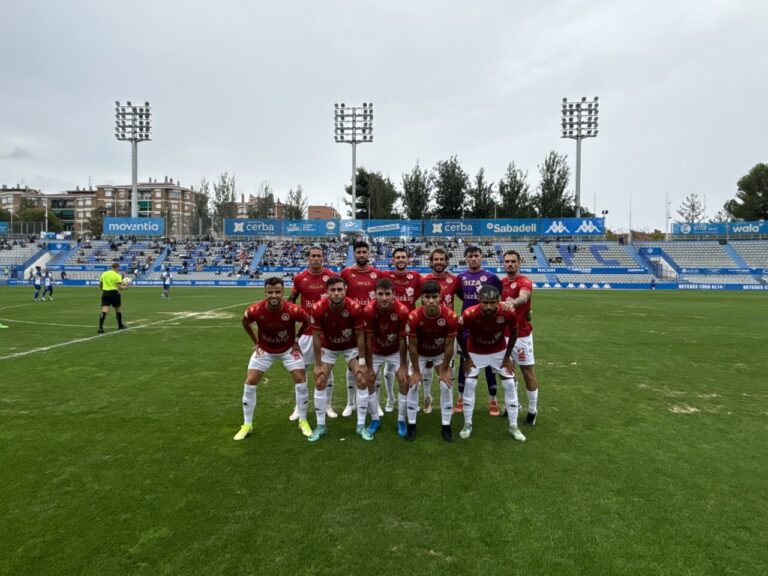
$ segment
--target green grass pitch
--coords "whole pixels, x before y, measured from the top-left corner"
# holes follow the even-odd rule
[[[439,438],[439,411],[419,416],[417,442],[408,445],[396,436],[394,414],[385,414],[383,427],[371,444],[355,436],[353,419],[329,421],[329,436],[312,446],[289,419],[294,390],[284,369],[276,365],[259,388],[254,435],[240,444],[231,440],[242,420],[240,401],[250,344],[238,320],[247,303],[261,298],[262,290],[173,288],[170,301],[160,300],[160,289],[132,288],[124,293],[125,319],[132,329],[117,333],[113,314],[107,319],[107,335],[96,336],[99,294],[95,288],[57,288],[54,302],[33,303],[31,288],[0,288],[0,355],[0,574],[155,575],[330,574],[359,575],[621,574],[768,574],[768,301],[762,294],[649,292],[538,291],[533,297],[536,352],[541,389],[539,422],[523,445],[510,440],[505,421],[487,415],[485,384],[481,379],[473,438],[448,445]],[[339,412],[346,397],[340,386],[333,401]],[[460,430],[462,416],[454,416],[454,432]]]

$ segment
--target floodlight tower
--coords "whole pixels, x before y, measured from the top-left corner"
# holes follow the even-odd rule
[[[335,142],[352,144],[352,218],[357,219],[356,188],[356,145],[360,143],[373,142],[373,103],[368,102],[358,107],[349,107],[344,103],[334,103],[335,137]]]
[[[576,170],[576,217],[581,217],[580,194],[581,162],[581,143],[584,138],[596,137],[598,133],[598,97],[594,97],[593,101],[588,102],[585,96],[579,101],[570,101],[566,98],[562,99],[561,137],[575,139],[577,143]]]
[[[115,136],[119,141],[131,141],[132,157],[132,183],[131,206],[131,218],[138,218],[138,194],[137,171],[137,146],[139,142],[151,140],[151,112],[149,102],[144,102],[144,106],[132,104],[129,100],[124,106],[118,101],[115,101],[115,115],[116,119]]]

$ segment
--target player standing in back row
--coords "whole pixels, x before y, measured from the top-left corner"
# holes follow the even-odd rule
[[[502,281],[501,299],[504,303],[514,307],[517,319],[517,338],[513,352],[514,361],[520,368],[525,382],[528,405],[527,415],[524,424],[532,426],[536,425],[537,415],[538,383],[535,368],[534,351],[531,318],[531,304],[533,285],[530,279],[519,273],[521,262],[521,255],[516,251],[510,250],[504,253],[503,259],[507,276]]]
[[[294,277],[292,290],[288,299],[294,303],[301,297],[301,308],[311,315],[313,306],[326,295],[326,283],[328,279],[336,274],[324,266],[324,256],[322,246],[314,245],[308,249],[308,267]],[[311,325],[309,330],[302,335],[299,342],[306,366],[313,365],[320,360],[315,358],[313,346],[312,331]],[[328,375],[326,389],[326,415],[330,418],[338,417],[332,405],[334,378],[332,370]],[[289,419],[293,422],[299,418],[298,406],[294,406],[294,410]]]
[[[369,264],[369,244],[364,241],[356,241],[353,245],[354,264],[346,268],[339,274],[346,284],[346,295],[363,308],[375,299],[375,287],[377,280],[383,277],[383,273]],[[347,404],[341,416],[348,417],[355,411],[356,405],[356,377],[349,369],[346,373],[347,399]],[[378,393],[376,393],[378,403]]]

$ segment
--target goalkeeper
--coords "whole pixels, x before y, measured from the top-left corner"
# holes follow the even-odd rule
[[[119,271],[119,263],[113,262],[111,269],[104,272],[101,276],[99,282],[99,286],[102,291],[98,333],[103,335],[104,331],[103,325],[110,306],[114,308],[118,325],[118,329],[122,330],[127,328],[122,319],[121,306],[121,296],[120,291],[124,289],[127,285],[123,283],[123,278]]]

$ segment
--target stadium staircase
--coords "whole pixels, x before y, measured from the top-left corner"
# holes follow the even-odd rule
[[[538,267],[547,267],[547,259],[540,244],[536,243],[533,247],[534,249],[534,253],[536,257],[536,262],[538,263]]]
[[[348,247],[347,252],[347,259],[345,265],[345,267],[351,266],[354,262],[354,252],[352,244],[351,243]]]
[[[743,257],[739,254],[731,244],[724,244],[723,247],[726,253],[733,259],[737,266],[737,268],[750,268],[749,264],[745,261]]]
[[[170,249],[166,246],[161,252],[158,258],[154,261],[153,266],[153,271],[157,272],[163,270],[165,260],[167,259],[170,253]],[[147,273],[151,272],[148,269]]]
[[[649,262],[638,251],[634,245],[629,244],[624,246],[625,250],[633,259],[637,263],[639,267],[645,268],[649,274],[653,274],[653,267],[649,265]]]
[[[251,265],[252,269],[258,267],[262,261],[267,249],[267,244],[265,243],[258,244],[256,249],[252,256],[251,261]]]

